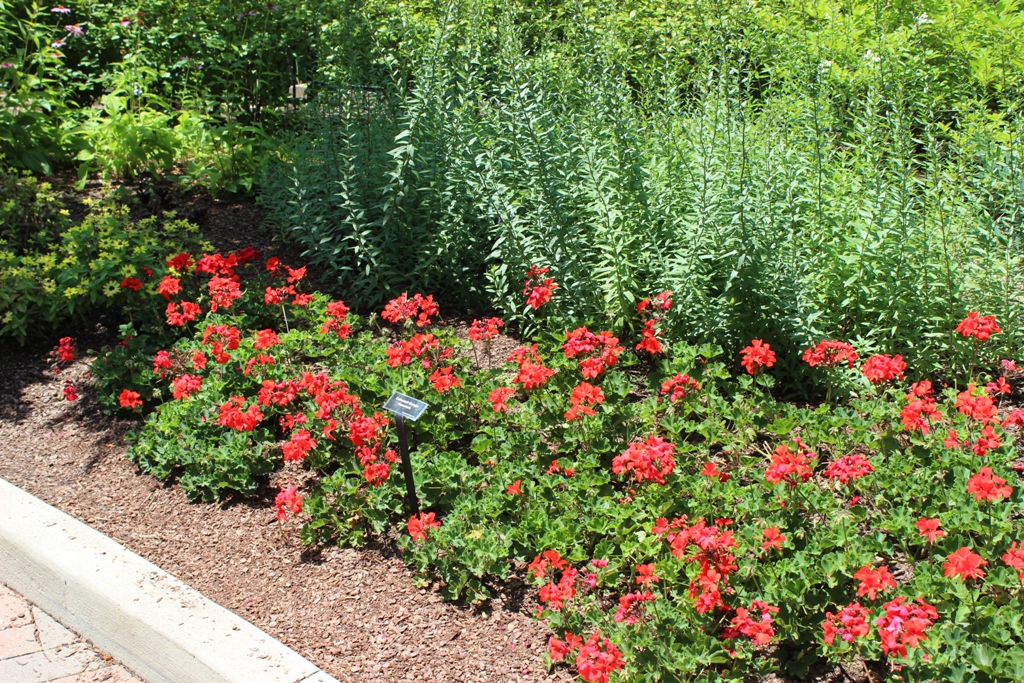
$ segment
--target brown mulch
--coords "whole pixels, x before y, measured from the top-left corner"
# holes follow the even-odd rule
[[[372,539],[365,548],[307,548],[298,541],[299,521],[291,517],[281,525],[272,504],[275,487],[254,499],[211,504],[191,504],[181,490],[143,474],[126,458],[124,434],[138,423],[103,416],[95,410],[87,361],[78,360],[54,376],[46,355],[56,343],[56,336],[24,349],[0,342],[0,476],[104,533],[276,637],[345,683],[400,681],[461,682],[566,681],[573,678],[565,668],[548,675],[540,659],[550,632],[530,615],[535,609],[534,591],[510,590],[477,608],[444,602],[435,588],[417,588],[392,539]],[[262,211],[251,199],[183,195],[150,189],[136,193],[133,215],[173,211],[198,223],[207,239],[223,251],[253,246],[288,263],[302,264],[301,251],[260,230]],[[112,341],[117,321],[98,314],[91,325],[65,331],[76,336],[79,349],[96,348]],[[76,403],[65,402],[61,393],[65,380],[73,380],[81,397]],[[325,290],[319,272],[310,268],[311,285]],[[495,361],[506,351],[509,341],[494,349]]]

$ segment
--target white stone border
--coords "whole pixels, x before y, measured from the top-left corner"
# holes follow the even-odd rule
[[[117,659],[149,683],[339,683],[285,645],[106,536],[0,478],[0,581]]]

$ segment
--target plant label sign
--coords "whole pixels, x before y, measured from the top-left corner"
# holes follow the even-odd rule
[[[385,409],[412,421],[416,421],[423,413],[429,404],[399,392],[394,392],[384,405]]]

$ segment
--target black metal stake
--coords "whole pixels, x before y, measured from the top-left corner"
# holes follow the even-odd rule
[[[406,431],[404,417],[400,414],[396,414],[396,423],[403,474],[405,479],[407,492],[407,500],[411,516],[419,515],[419,505],[415,487]]]

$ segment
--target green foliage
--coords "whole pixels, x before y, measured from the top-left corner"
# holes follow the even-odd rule
[[[842,337],[906,356],[920,371],[937,372],[954,354],[949,331],[968,310],[991,310],[1008,324],[1002,352],[1012,355],[1022,344],[1020,193],[1022,134],[1008,33],[980,20],[971,34],[1005,56],[1002,86],[972,69],[956,36],[972,21],[966,7],[826,4],[805,9],[701,2],[672,7],[638,3],[625,13],[598,17],[585,6],[560,6],[538,24],[522,25],[516,8],[491,13],[460,9],[397,12],[359,48],[337,36],[314,101],[304,108],[297,131],[263,170],[261,198],[281,234],[304,245],[311,260],[336,272],[355,304],[370,308],[405,290],[435,291],[448,303],[477,309],[491,302],[528,332],[544,325],[524,312],[519,295],[523,273],[533,264],[549,266],[559,286],[553,319],[569,324],[604,318],[622,332],[636,326],[634,292],[673,289],[682,305],[670,325],[694,344],[711,340],[732,350],[761,337],[786,350],[783,364],[797,374],[799,350],[825,337]],[[661,58],[629,58],[644,31]],[[1016,9],[997,9],[1009,22]]]
[[[149,281],[144,271],[159,269],[168,255],[200,245],[197,227],[185,221],[154,217],[137,221],[129,221],[127,208],[105,200],[95,206],[81,224],[69,226],[61,221],[54,240],[20,249],[0,241],[0,337],[10,337],[22,343],[31,336],[51,330],[72,320],[80,320],[99,309],[114,308],[131,316],[136,309],[146,314],[152,306],[139,306],[140,294],[121,286],[123,279],[132,277]],[[152,290],[156,285],[151,283],[146,286]]]
[[[49,183],[39,181],[29,174],[1,173],[0,178],[0,245],[18,254],[42,248],[56,240],[60,234],[69,224],[69,213]]]

